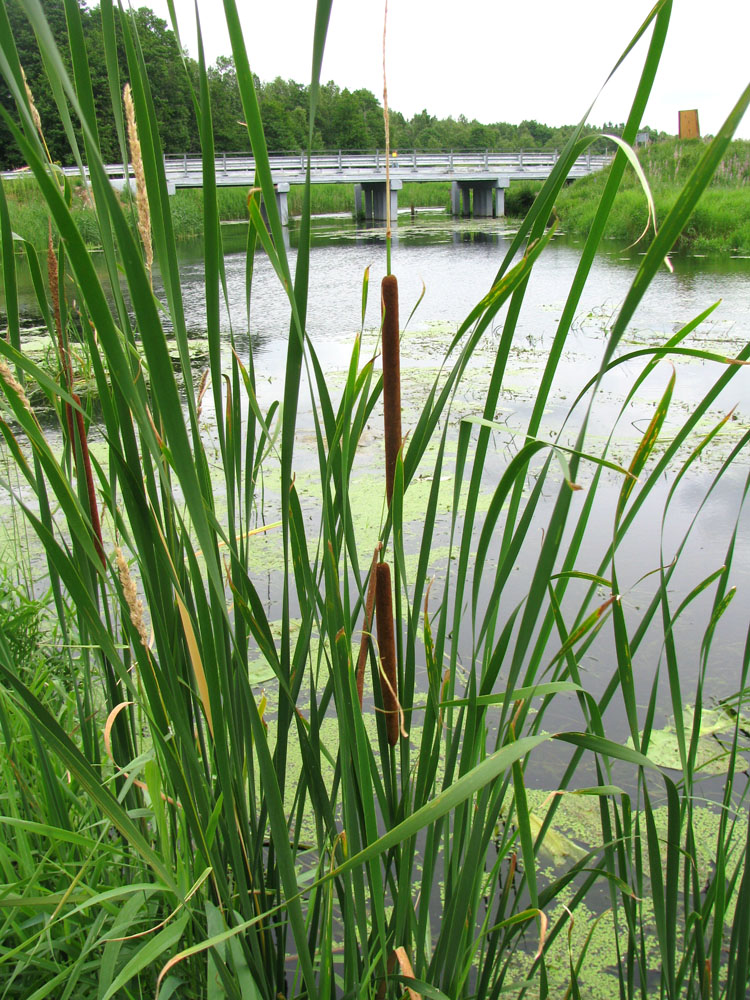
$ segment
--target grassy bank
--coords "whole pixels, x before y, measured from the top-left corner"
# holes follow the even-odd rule
[[[730,145],[713,178],[679,236],[674,248],[694,252],[727,251],[750,252],[750,142],[736,141]],[[684,184],[705,150],[705,144],[697,140],[685,142],[672,140],[647,146],[639,151],[639,157],[653,193],[658,221],[664,219],[674,205]],[[608,170],[576,181],[561,191],[555,204],[563,228],[570,233],[585,234],[590,230],[607,178]],[[629,167],[614,202],[605,233],[607,237],[632,242],[640,236],[648,221],[646,200],[634,172]]]

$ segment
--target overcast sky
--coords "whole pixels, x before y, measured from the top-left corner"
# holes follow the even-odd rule
[[[408,116],[425,109],[439,118],[464,114],[481,122],[535,120],[551,125],[571,124],[583,117],[617,59],[653,5],[653,0],[525,0],[454,0],[389,0],[387,68],[389,105]],[[674,0],[670,34],[643,124],[675,134],[679,110],[697,108],[702,134],[715,133],[750,80],[750,0]],[[309,83],[315,0],[277,0],[272,4],[237,0],[253,71],[264,81],[279,76]],[[382,100],[382,61],[383,1],[334,0],[321,79],[352,89],[368,88]],[[643,40],[605,89],[587,119],[594,124],[625,121],[646,50]],[[208,63],[231,53],[220,0],[198,0]],[[175,0],[182,43],[195,56],[194,0]],[[169,22],[166,0],[153,0],[148,6]],[[737,136],[750,139],[750,113],[738,128]]]

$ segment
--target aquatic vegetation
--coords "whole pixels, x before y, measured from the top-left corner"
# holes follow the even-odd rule
[[[25,243],[43,324],[56,345],[74,298],[101,413],[95,424],[67,374],[46,368],[23,350],[9,214],[1,185],[2,278],[8,310],[0,425],[13,504],[43,548],[66,683],[44,687],[0,615],[0,958],[5,996],[307,998],[397,996],[406,987],[431,998],[589,994],[586,963],[607,972],[609,996],[745,997],[750,949],[750,894],[742,722],[750,649],[724,631],[730,621],[747,633],[747,600],[734,597],[743,539],[747,431],[725,414],[705,426],[725,387],[746,373],[750,344],[735,353],[688,340],[716,307],[643,345],[625,342],[635,310],[716,169],[750,100],[744,93],[660,225],[625,297],[600,339],[600,360],[563,394],[554,382],[628,157],[621,151],[612,165],[550,344],[518,344],[518,320],[534,267],[552,239],[547,223],[570,166],[593,140],[581,121],[508,247],[493,284],[403,397],[390,486],[380,436],[386,362],[355,336],[343,379],[329,378],[307,329],[311,192],[306,187],[294,274],[276,207],[259,103],[234,0],[224,5],[258,184],[245,198],[249,221],[244,288],[250,330],[256,260],[264,253],[288,302],[285,381],[279,399],[261,403],[251,339],[221,333],[221,303],[227,293],[217,189],[204,170],[206,377],[193,372],[171,210],[148,78],[133,16],[122,21],[159,291],[156,298],[135,211],[112,192],[103,165],[77,4],[67,3],[72,80],[35,0],[20,0],[55,78],[61,118],[72,107],[89,170],[107,280],[100,279],[72,210],[71,192],[51,168],[32,117],[4,8],[0,6],[0,70],[18,105],[11,127],[60,235],[49,270],[66,276],[52,302],[35,248]],[[700,712],[686,719],[682,705],[706,706],[714,696],[730,699],[726,767],[708,788],[699,762]],[[663,0],[647,18],[648,48],[623,140],[633,143],[667,36],[670,2]],[[542,356],[511,447],[492,447],[507,430],[499,410],[524,348]],[[702,517],[710,516],[732,486],[732,503],[695,580],[680,573]],[[729,451],[686,516],[674,514],[702,456],[731,432]],[[700,359],[712,373],[700,402],[688,413],[676,406],[676,366]],[[193,87],[205,164],[214,164],[209,82],[202,53]],[[660,767],[650,754],[665,703],[671,710],[680,769]],[[113,108],[121,95],[111,4],[103,3],[105,62]],[[310,122],[314,121],[329,3],[320,0],[313,47]],[[570,803],[587,801],[587,835],[557,825]],[[615,419],[598,404],[624,366],[628,374]],[[621,428],[643,390],[648,417],[620,447]],[[51,403],[53,425],[40,423],[26,386],[36,382]],[[589,547],[594,523],[609,525],[603,550]],[[370,289],[362,282],[362,328]]]

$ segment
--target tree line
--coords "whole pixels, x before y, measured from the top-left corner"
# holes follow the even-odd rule
[[[194,151],[201,147],[191,91],[198,83],[198,64],[179,48],[175,35],[166,23],[146,7],[124,14],[116,6],[112,10],[117,33],[117,62],[122,85],[129,80],[122,19],[132,17],[148,72],[162,146],[166,155]],[[439,119],[424,110],[409,119],[393,109],[389,115],[392,148],[447,149],[561,149],[575,126],[551,127],[530,119],[517,125],[501,122],[486,124],[464,117]],[[382,105],[375,95],[367,89],[348,90],[331,81],[322,85],[314,127],[313,147],[320,150],[384,148],[385,137]],[[67,165],[71,160],[70,145],[54,99],[53,91],[34,34],[18,0],[4,0],[7,16],[27,81],[39,114],[52,159]],[[291,80],[259,81],[255,81],[270,151],[300,151],[308,147],[308,87]],[[91,75],[101,148],[105,161],[118,162],[121,157],[107,76],[100,6],[88,8],[83,0],[68,0],[78,4]],[[250,150],[233,59],[221,56],[208,71],[216,151],[238,152]],[[56,42],[70,68],[69,45],[64,0],[42,0],[42,6]],[[0,169],[12,169],[24,163],[4,120],[0,120]],[[0,84],[0,104],[14,114],[13,98],[4,82]],[[623,126],[607,123],[603,130],[619,133]],[[599,138],[592,151],[604,151],[607,142]]]

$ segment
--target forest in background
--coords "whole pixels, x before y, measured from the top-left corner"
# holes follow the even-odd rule
[[[201,146],[190,88],[198,78],[198,63],[180,50],[173,31],[147,7],[133,11],[150,80],[163,150],[166,155],[194,151]],[[391,109],[391,147],[427,149],[561,149],[575,125],[553,127],[528,119],[516,125],[503,122],[485,124],[464,117],[439,119],[425,110],[409,118]],[[342,88],[331,80],[322,86],[315,123],[315,149],[381,149],[385,146],[382,104],[370,90]],[[39,113],[52,158],[66,166],[73,161],[37,42],[18,0],[4,0],[17,50]],[[308,86],[279,78],[266,83],[255,79],[268,148],[272,151],[300,152],[308,143]],[[122,162],[106,71],[100,6],[89,8],[77,0],[91,74],[101,149],[106,162]],[[249,149],[233,59],[221,56],[208,70],[216,151],[239,152]],[[66,14],[63,0],[40,0],[56,43],[70,65]],[[11,169],[25,165],[4,121],[0,120],[0,169]],[[129,78],[120,22],[121,12],[113,8],[118,38],[119,71],[123,86]],[[0,104],[13,114],[13,101],[6,85],[0,82]],[[622,124],[608,123],[589,130],[621,134]],[[606,139],[594,144],[593,151],[606,151]]]

